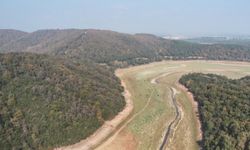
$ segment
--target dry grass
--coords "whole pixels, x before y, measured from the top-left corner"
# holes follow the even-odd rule
[[[162,61],[164,62],[153,63],[151,64],[132,67],[120,70],[123,74],[119,77],[126,83],[127,87],[131,94],[131,98],[134,104],[134,108],[130,120],[123,129],[118,132],[116,137],[110,143],[105,145],[102,149],[127,149],[126,145],[131,145],[128,149],[150,149],[154,150],[158,148],[163,134],[167,126],[175,115],[175,112],[169,98],[170,93],[169,88],[174,86],[180,93],[176,95],[178,102],[182,109],[184,114],[183,118],[177,128],[171,142],[168,146],[169,149],[177,149],[175,150],[184,149],[198,149],[197,138],[198,131],[197,118],[192,104],[188,97],[187,93],[176,86],[176,83],[183,73],[184,74],[191,72],[196,72],[213,73],[227,76],[231,78],[239,78],[246,75],[250,75],[250,63],[241,62],[209,61]],[[152,84],[150,80],[157,78],[157,84]],[[153,90],[155,90],[149,102],[148,100]]]

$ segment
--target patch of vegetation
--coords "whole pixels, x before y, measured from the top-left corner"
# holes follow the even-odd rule
[[[46,55],[40,55],[25,53],[12,53],[8,54],[0,54],[0,145],[1,149],[46,149],[54,147],[74,143],[88,136],[103,124],[104,120],[110,119],[123,109],[125,104],[124,99],[121,93],[123,89],[120,85],[119,79],[114,76],[113,72],[102,66],[87,62],[81,63],[74,63],[68,60],[58,58],[54,58]]]
[[[199,111],[201,118],[203,133],[203,140],[202,144],[204,149],[229,150],[243,150],[250,149],[250,108],[250,76],[244,77],[240,79],[234,80],[221,76],[210,74],[193,73],[191,74],[185,75],[180,79],[180,83],[186,86],[194,95],[195,100],[199,103]]]

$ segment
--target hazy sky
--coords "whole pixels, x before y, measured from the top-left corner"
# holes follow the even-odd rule
[[[167,0],[0,0],[0,28],[9,28],[27,31],[34,31],[39,29],[56,28],[92,28],[113,30],[122,32],[135,33],[141,32],[159,34],[184,35],[211,35],[234,34],[250,34],[250,0]]]

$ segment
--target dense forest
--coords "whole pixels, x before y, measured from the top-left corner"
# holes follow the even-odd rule
[[[45,149],[77,142],[81,139],[85,138],[102,125],[104,121],[110,119],[123,109],[125,103],[122,94],[123,89],[120,85],[120,81],[114,74],[114,69],[131,65],[135,65],[168,59],[176,60],[185,59],[233,60],[246,61],[250,61],[250,50],[249,46],[228,44],[216,44],[210,45],[193,43],[182,41],[169,40],[149,34],[127,34],[104,30],[95,30],[91,29],[87,30],[69,29],[65,30],[41,30],[30,33],[14,30],[0,30],[0,64],[0,149]],[[239,133],[232,138],[224,127],[223,133],[220,140],[227,140],[237,147],[249,146],[249,134],[245,132],[241,132],[244,129],[238,127],[249,125],[249,121],[240,120],[238,116],[237,124],[230,129],[235,129],[236,126]],[[232,87],[239,86],[237,80],[230,81]],[[217,128],[217,123],[213,122],[209,127]],[[211,136],[220,133],[216,129]],[[244,139],[238,144],[239,138]],[[250,89],[246,87],[242,92]],[[183,77],[182,82],[188,77]],[[249,100],[245,103],[249,106]],[[234,111],[228,108],[224,108],[227,110]],[[208,147],[214,148],[208,144]],[[209,135],[209,139],[213,139]]]
[[[27,52],[44,53],[56,56],[61,56],[75,60],[83,60],[90,59],[98,63],[105,63],[111,66],[120,67],[131,65],[142,64],[165,59],[199,59],[222,60],[239,60],[250,61],[250,47],[245,45],[223,44],[202,44],[179,41],[169,40],[149,34],[127,34],[104,30],[97,30],[91,29],[87,30],[71,29],[65,30],[40,30],[35,32],[23,34],[24,35],[7,42],[1,42],[1,36],[0,39],[0,52]],[[2,31],[6,34],[5,30],[0,30],[0,34]]]
[[[84,64],[74,63],[68,60],[58,58],[54,58],[49,56],[25,53],[15,54],[12,53],[8,54],[0,54],[0,145],[0,149],[11,149],[15,150],[24,149],[45,149],[61,145],[74,143],[86,137],[92,133],[105,122],[104,121],[110,119],[123,109],[125,103],[122,95],[123,89],[120,85],[119,79],[109,70],[93,63],[84,62]]]
[[[235,80],[229,79],[223,76],[221,76],[210,74],[193,73],[191,74],[185,75],[180,79],[180,83],[186,86],[194,95],[195,100],[199,103],[199,111],[201,118],[202,127],[203,133],[203,140],[202,145],[204,149],[209,150],[249,150],[250,148],[250,93],[250,76]]]

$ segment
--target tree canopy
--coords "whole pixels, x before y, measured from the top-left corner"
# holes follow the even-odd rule
[[[199,103],[199,111],[201,119],[203,134],[203,140],[202,144],[203,148],[208,150],[212,149],[217,150],[245,150],[250,149],[250,83],[250,76],[235,80],[229,79],[227,77],[210,74],[193,73],[191,74],[185,75],[180,79],[180,83],[186,86],[194,95],[195,100]]]
[[[63,59],[50,57],[45,55],[39,55],[26,53],[16,54],[0,54],[0,143],[1,149],[45,149],[68,144],[71,144],[87,137],[103,124],[104,121],[112,118],[121,110],[125,104],[124,99],[122,95],[123,89],[120,85],[118,80],[112,72],[105,68],[95,64],[86,62],[84,64],[76,63]]]

